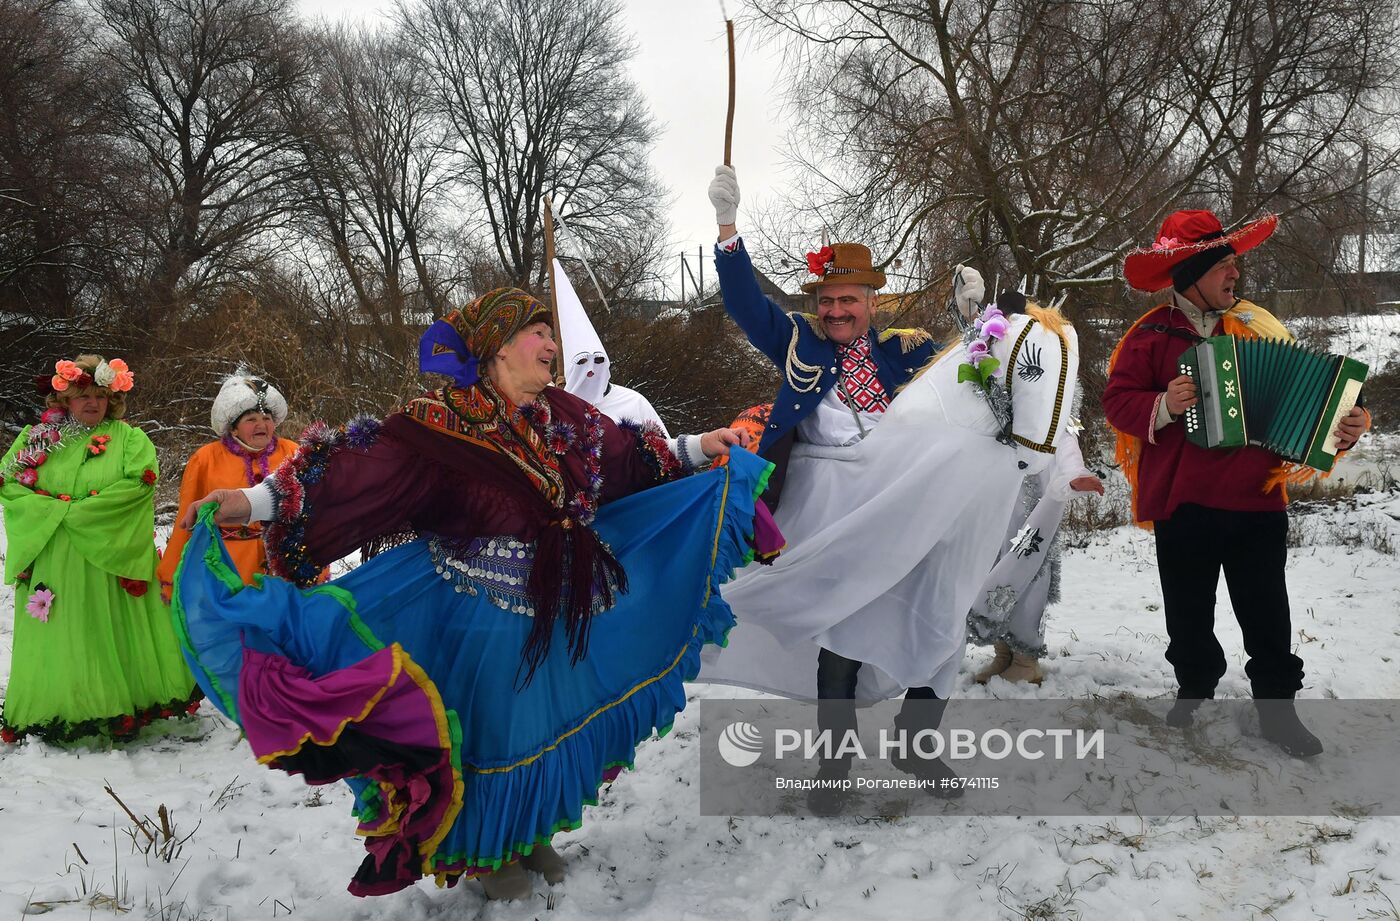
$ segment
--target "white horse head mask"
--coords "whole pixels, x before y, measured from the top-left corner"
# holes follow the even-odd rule
[[[998,400],[1009,405],[1011,418],[1010,439],[1027,475],[1037,473],[1049,464],[1066,431],[1077,384],[1078,352],[1076,332],[1058,313],[1031,306],[1026,312],[1007,315],[1004,335],[988,340],[990,357],[998,362],[987,387],[960,377],[960,369],[971,364],[966,342],[946,351],[908,385],[892,405],[881,427],[915,425],[926,419],[939,419],[992,436],[1002,435],[1003,424],[993,406]]]
[[[1077,383],[1078,363],[1077,337],[1073,328],[1056,313],[1037,311],[1013,316],[1011,333],[993,349],[993,356],[1003,352],[1001,378],[1012,405],[1012,438],[1020,453],[1032,452],[1039,455],[1030,465],[1038,470],[1046,465],[1064,436]]]

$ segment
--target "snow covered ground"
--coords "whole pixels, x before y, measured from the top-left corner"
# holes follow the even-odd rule
[[[1372,375],[1390,369],[1400,357],[1400,312],[1391,311],[1374,314],[1359,314],[1343,317],[1303,317],[1289,321],[1301,338],[1309,344],[1324,348],[1335,353],[1348,355],[1367,364]]]
[[[700,817],[695,711],[684,713],[669,738],[642,746],[635,773],[625,774],[587,814],[584,829],[555,839],[569,863],[569,879],[551,891],[538,879],[532,902],[488,904],[474,882],[443,892],[427,881],[394,896],[359,901],[344,889],[361,856],[343,787],[314,788],[256,765],[234,727],[207,707],[175,732],[151,726],[143,740],[114,750],[56,749],[34,741],[0,749],[0,920],[47,913],[52,919],[96,919],[115,913],[164,921],[288,918],[329,921],[458,919],[811,919],[886,918],[1343,919],[1400,918],[1400,819],[1346,817],[1077,819],[909,817],[897,820]],[[1400,698],[1400,492],[1370,492],[1345,503],[1296,508],[1290,582],[1298,647],[1308,671],[1304,697]],[[1171,691],[1151,536],[1134,528],[1075,534],[1065,555],[1064,601],[1052,612],[1045,686],[971,685],[969,676],[988,654],[973,650],[966,665],[961,695],[1010,697],[1163,696]],[[164,804],[183,844],[168,863],[155,855],[103,787],[107,785],[136,813],[154,818]],[[1231,662],[1221,696],[1247,697],[1242,645],[1222,591],[1219,631]],[[8,676],[13,595],[0,588],[0,687]],[[1359,452],[1372,468],[1395,456],[1390,439],[1375,439]],[[692,695],[736,696],[733,690],[696,687]]]

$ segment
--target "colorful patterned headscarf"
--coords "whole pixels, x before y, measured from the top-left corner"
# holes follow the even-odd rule
[[[420,371],[451,375],[459,386],[469,386],[476,381],[478,360],[493,358],[502,346],[525,327],[537,322],[549,322],[553,316],[547,306],[523,290],[507,287],[493,290],[432,324],[420,339]]]

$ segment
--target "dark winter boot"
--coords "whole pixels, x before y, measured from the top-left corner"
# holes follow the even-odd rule
[[[891,764],[898,770],[926,782],[924,792],[941,799],[960,798],[964,792],[959,775],[941,759],[928,759],[920,757],[913,751],[912,738],[922,730],[936,730],[940,727],[947,701],[936,696],[929,687],[909,688],[903,705],[893,721],[893,728],[904,735],[911,745],[906,755],[891,757]]]
[[[851,801],[852,793],[850,789],[842,786],[842,781],[848,781],[851,764],[851,758],[822,759],[815,779],[819,783],[808,791],[807,800],[808,809],[816,816],[829,817],[841,814]]]
[[[1296,758],[1309,758],[1320,754],[1324,749],[1321,741],[1304,726],[1298,716],[1292,699],[1256,699],[1255,704],[1259,716],[1261,735],[1289,755]]]
[[[1198,688],[1180,688],[1177,693],[1177,699],[1165,718],[1167,725],[1177,728],[1186,728],[1192,725],[1196,712],[1204,701],[1213,698],[1214,690],[1204,691]]]
[[[924,792],[939,799],[956,799],[965,795],[961,776],[940,758],[927,759],[912,755],[907,757],[895,757],[891,759],[891,764],[900,771],[925,782]]]

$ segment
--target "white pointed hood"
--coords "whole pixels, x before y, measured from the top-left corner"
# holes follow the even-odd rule
[[[602,343],[560,262],[556,259],[553,264],[557,307],[562,340],[561,351],[566,391],[596,406],[607,390],[610,379],[610,362]]]

